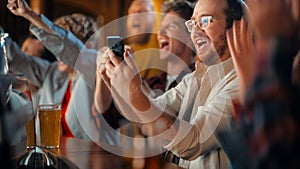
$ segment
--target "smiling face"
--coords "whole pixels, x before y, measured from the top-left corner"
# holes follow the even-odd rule
[[[134,1],[133,1],[129,9],[128,10],[128,15],[126,24],[130,43],[141,44],[147,43],[149,39],[152,32],[153,27],[154,23],[154,15],[150,13],[148,15],[147,12],[154,12],[152,1],[148,0],[136,0]]]
[[[163,19],[162,21],[160,30],[157,37],[159,44],[160,50],[161,48],[160,56],[161,60],[168,60],[173,58],[169,56],[174,55],[178,57],[182,57],[185,53],[191,55],[192,51],[191,46],[192,42],[189,34],[186,28],[185,27],[184,22],[185,20],[180,18],[178,14],[174,12],[169,12]]]
[[[197,54],[204,64],[208,65],[212,65],[220,62],[225,60],[230,57],[228,48],[226,40],[226,17],[224,13],[224,9],[226,8],[227,4],[227,0],[198,0],[193,15],[191,19],[198,21],[200,17],[205,16],[209,16],[218,17],[218,19],[213,18],[208,27],[204,30],[200,29],[199,26],[194,26],[193,30],[191,33],[191,37],[194,44],[196,48]]]

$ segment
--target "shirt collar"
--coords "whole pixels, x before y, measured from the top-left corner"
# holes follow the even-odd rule
[[[234,66],[232,58],[228,58],[228,59],[220,63],[213,65],[209,66],[207,69],[207,73],[209,73],[209,74],[217,71],[219,76],[224,76],[234,69]]]

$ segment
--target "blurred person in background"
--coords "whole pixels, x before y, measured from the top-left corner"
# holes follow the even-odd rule
[[[300,111],[299,101],[300,97],[298,80],[299,78],[299,54],[300,40],[299,36],[300,18],[300,5],[299,0],[280,0],[276,1],[266,0],[248,0],[250,12],[248,25],[253,25],[254,39],[254,45],[252,41],[252,29],[244,23],[234,23],[234,30],[228,31],[228,35],[236,35],[228,39],[229,45],[241,84],[240,93],[240,98],[235,115],[235,118],[242,129],[246,142],[246,147],[249,147],[248,151],[242,150],[249,155],[249,168],[299,168],[298,148],[300,141],[300,137],[299,133],[300,125],[299,111]],[[242,52],[244,57],[240,57]]]
[[[39,57],[49,61],[49,62],[53,62],[56,61],[56,57],[47,49],[45,48],[41,42],[35,36],[31,35],[26,38],[22,44],[21,49],[22,51],[28,55],[36,57]]]
[[[48,50],[43,46],[43,45],[36,37],[32,36],[28,36],[24,41],[22,44],[21,49],[24,53],[30,56],[37,57],[47,60],[50,62],[52,62],[56,61],[56,59],[54,55]],[[38,88],[34,84],[29,81],[28,82],[30,90],[30,93],[28,90],[26,85],[24,83],[23,85],[21,79],[19,84],[16,83],[13,87],[14,88],[20,91],[25,93],[26,95],[31,94],[31,96],[27,97],[32,99],[35,108],[36,106],[37,108],[38,96]]]
[[[65,23],[69,22],[73,23],[73,30],[69,29],[68,27],[64,27],[66,30],[63,30],[53,24],[43,15],[39,16],[32,11],[29,7],[25,1],[21,0],[13,1],[15,0],[9,0],[8,8],[13,11],[17,11],[18,8],[18,13],[14,13],[17,15],[21,15],[32,23],[38,27],[31,27],[31,30],[34,35],[38,37],[47,48],[57,57],[65,63],[70,66],[75,68],[82,76],[82,77],[90,88],[94,89],[95,82],[96,62],[96,50],[88,50],[86,49],[94,45],[89,42],[87,42],[86,46],[77,38],[67,31],[67,30],[72,31],[78,30],[83,30],[78,37],[84,36],[89,37],[91,36],[91,31],[95,27],[87,22],[84,29],[81,28],[80,24],[76,26],[72,20],[72,19],[67,20],[60,24],[66,25]],[[137,13],[142,12],[153,11],[153,5],[152,1],[146,0],[136,0],[132,5],[134,8],[132,13]],[[149,26],[153,27],[153,23],[154,15],[149,16],[149,20],[143,18],[137,27],[142,26],[145,20],[149,22],[147,30],[148,30]],[[149,61],[145,67],[147,68],[152,67],[160,67],[152,63],[158,62],[161,63],[158,59],[154,59],[148,56]],[[151,43],[148,44],[148,47],[152,48],[157,48],[157,43],[154,39],[156,46]],[[154,55],[154,56],[158,58],[158,55]],[[145,62],[141,59],[143,63],[147,63]],[[162,69],[161,67],[158,69]],[[158,70],[154,70],[155,72]]]
[[[29,57],[29,56],[20,51],[19,47],[12,41],[7,46],[9,54],[9,65],[13,71],[22,73],[40,88],[40,95],[39,104],[62,104],[62,109],[63,115],[62,120],[63,132],[63,136],[90,139],[86,132],[82,127],[78,117],[78,113],[89,115],[89,113],[93,98],[93,89],[89,87],[87,83],[77,71],[73,69],[73,64],[66,64],[60,60],[52,63],[38,58]],[[80,40],[85,41],[95,32],[97,28],[95,20],[89,16],[82,14],[74,14],[61,17],[55,20],[61,27],[56,26],[43,15],[40,16],[31,10],[31,9],[25,1],[21,0],[9,0],[7,7],[16,15],[24,17],[33,23],[30,28],[31,32],[41,40],[48,43],[43,43],[55,56],[59,58],[57,54],[63,51],[65,46],[62,43],[64,35],[75,39],[80,38]],[[79,102],[85,111],[81,112],[76,111],[75,104]],[[72,52],[68,53],[64,53],[61,57],[68,57],[72,58],[77,56],[72,56]],[[80,101],[75,99],[79,95],[85,99]],[[78,45],[84,46],[82,41],[77,41]],[[57,44],[52,42],[56,40]],[[55,45],[59,45],[58,49]],[[26,66],[19,66],[21,65],[28,65]]]
[[[156,39],[157,34],[155,33],[159,27],[156,23],[160,19],[158,15],[153,12],[155,12],[153,2],[152,0],[133,0],[128,10],[128,14],[126,22],[126,28],[127,32],[126,39],[126,43],[132,47],[135,52],[135,61],[140,71],[141,76],[146,79],[159,74],[166,70],[166,62],[160,60],[159,58],[158,43]],[[139,50],[141,52],[139,55]],[[145,52],[141,51],[145,50]]]
[[[0,82],[1,112],[1,121],[1,128],[1,132],[3,132],[0,137],[8,137],[6,138],[0,138],[1,142],[5,140],[9,142],[10,145],[15,145],[26,142],[26,130],[25,125],[34,117],[34,113],[30,102],[28,98],[22,93],[12,88],[12,86],[17,80],[18,82],[18,77],[14,74],[10,74],[9,72],[5,49],[5,46],[7,38],[4,32],[0,26],[1,39],[0,40],[1,44],[0,51],[1,49],[0,56]]]
[[[150,125],[153,131],[151,136],[157,136],[160,140],[157,144],[165,148],[173,153],[180,158],[175,162],[189,168],[229,168],[227,156],[218,141],[214,136],[215,133],[225,130],[230,130],[229,125],[231,121],[232,113],[231,99],[236,97],[239,85],[238,80],[227,44],[226,37],[226,31],[231,29],[234,20],[240,20],[243,15],[243,6],[241,1],[237,0],[214,0],[210,1],[202,0],[198,0],[195,7],[191,20],[186,21],[186,25],[191,34],[191,38],[197,52],[197,56],[204,66],[196,68],[194,72],[185,76],[181,82],[175,87],[155,99],[150,98],[143,87],[143,83],[133,59],[128,52],[124,53],[125,63],[119,60],[111,50],[108,54],[109,60],[105,65],[107,78],[103,78],[107,85],[111,87],[113,99],[125,117],[132,121],[136,121]]]
[[[179,1],[177,2],[165,2],[163,5],[163,10],[160,12],[164,13],[160,29],[157,36],[157,40],[160,48],[160,59],[167,62],[167,71],[157,76],[151,78],[145,79],[144,84],[153,97],[157,97],[168,90],[176,86],[186,74],[191,73],[195,68],[195,51],[189,33],[184,24],[184,22],[192,16],[194,5],[186,1]],[[94,103],[95,107],[94,115],[98,118],[100,114],[104,116],[104,118],[113,128],[117,128],[123,125],[121,121],[123,118],[115,106],[111,96],[111,92],[104,82],[101,76],[105,75],[104,70],[105,70],[104,66],[108,59],[104,50],[103,53],[98,55],[98,59],[97,73]],[[131,122],[132,128],[127,128],[125,133],[124,133],[125,127],[122,126],[122,133],[130,136],[138,135],[142,134],[137,124]],[[101,121],[100,119],[96,119],[100,129]],[[133,132],[128,130],[133,129]]]

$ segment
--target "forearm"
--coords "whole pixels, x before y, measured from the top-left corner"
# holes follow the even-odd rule
[[[150,136],[153,136],[158,135],[164,133],[162,136],[164,140],[168,142],[172,140],[175,136],[177,132],[178,127],[178,123],[174,123],[176,122],[176,117],[172,115],[165,112],[163,108],[159,105],[154,103],[149,97],[149,92],[147,89],[145,92],[145,85],[142,85],[141,88],[137,88],[132,91],[135,91],[131,94],[130,99],[133,106],[137,111],[139,117],[144,125],[142,125],[142,130],[143,134]]]
[[[30,22],[37,27],[46,31],[50,33],[56,34],[55,33],[47,24],[45,24],[38,14],[31,10],[29,11],[22,16]]]
[[[169,143],[175,136],[178,130],[178,124],[176,120],[176,117],[170,115],[164,112],[157,119],[150,123],[142,124],[141,127],[142,133],[147,136],[155,136],[164,133],[162,136],[162,137],[165,141]]]
[[[51,67],[49,62],[43,59],[37,58],[38,57],[29,56],[23,53],[18,45],[11,38],[7,38],[6,43],[7,57],[9,66],[11,71],[15,73],[21,73],[25,75],[28,79],[36,85],[40,87],[43,83],[43,79],[49,71],[50,67]]]
[[[100,77],[97,72],[96,74],[97,76],[96,81],[96,85],[94,97],[94,101],[95,107],[98,111],[102,113],[106,112],[106,110],[110,107],[112,100],[112,98],[111,93],[109,89],[105,83]]]
[[[150,109],[151,107],[151,103],[148,96],[148,92],[149,91],[145,90],[145,86],[141,85],[141,86],[130,87],[129,95],[130,103],[132,106],[134,108],[139,111],[141,113]]]
[[[40,16],[44,24],[48,25],[48,27],[56,33],[54,34],[50,33],[44,30],[33,25],[30,27],[30,31],[41,41],[46,48],[50,51],[58,58],[66,64],[71,67],[80,72],[80,76],[82,76],[91,88],[95,88],[95,79],[96,65],[95,61],[97,56],[97,51],[92,49],[87,49],[81,41],[75,36],[70,32],[55,25],[43,15]]]

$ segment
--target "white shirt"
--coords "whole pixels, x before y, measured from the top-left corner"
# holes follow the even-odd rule
[[[203,75],[196,71],[189,75],[185,76],[181,83],[163,95],[153,100],[158,104],[165,104],[165,112],[172,114],[178,117],[179,126],[178,131],[174,139],[164,147],[172,152],[185,160],[190,160],[189,168],[228,168],[228,163],[227,158],[214,136],[214,132],[222,131],[223,128],[228,130],[230,123],[232,110],[231,101],[233,97],[236,97],[238,90],[238,81],[234,66],[231,58],[219,64],[210,66]]]

